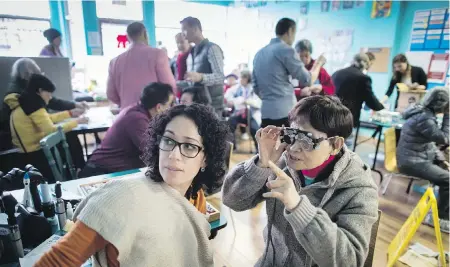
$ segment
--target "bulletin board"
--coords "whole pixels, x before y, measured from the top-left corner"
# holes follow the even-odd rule
[[[377,48],[363,48],[362,47],[361,52],[365,53],[366,52],[370,52],[374,54],[375,58],[375,60],[369,71],[372,73],[387,73],[389,68],[390,60],[390,52],[391,48],[387,47],[379,47]]]
[[[421,10],[416,11],[413,20],[410,41],[410,53],[419,55],[415,52],[427,52],[431,54],[427,57],[429,68],[423,68],[428,77],[428,88],[447,84],[448,76],[448,65],[449,33],[449,9],[445,8],[435,8],[437,9]]]

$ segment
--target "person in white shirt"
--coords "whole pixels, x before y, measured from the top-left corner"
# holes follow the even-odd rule
[[[256,131],[260,128],[261,122],[261,100],[255,93],[252,86],[252,79],[250,71],[244,69],[241,73],[239,83],[227,90],[225,94],[225,99],[228,105],[234,109],[233,113],[229,120],[229,122],[232,133],[234,133],[239,124],[248,124],[248,109],[250,109],[250,131],[257,151],[258,150],[255,139]],[[236,143],[234,139],[233,143],[236,150]]]

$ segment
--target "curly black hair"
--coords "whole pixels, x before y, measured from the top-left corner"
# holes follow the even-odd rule
[[[224,176],[226,171],[226,163],[225,161],[228,144],[227,140],[229,136],[229,127],[217,118],[212,108],[204,105],[194,103],[190,106],[180,105],[171,108],[160,114],[151,120],[147,133],[147,138],[148,142],[144,150],[142,159],[148,167],[146,174],[149,178],[156,182],[164,182],[159,170],[159,157],[160,153],[159,144],[159,137],[162,136],[168,123],[178,116],[183,116],[192,120],[198,128],[199,135],[202,137],[205,157],[206,157],[206,166],[204,172],[199,172],[193,180],[192,185],[186,193],[186,198],[196,198],[197,192],[204,186],[209,189],[220,187],[222,185]]]

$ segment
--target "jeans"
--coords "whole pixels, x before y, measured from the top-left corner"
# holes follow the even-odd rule
[[[439,186],[439,194],[438,205],[439,218],[442,219],[449,220],[449,171],[431,162],[425,162],[423,163],[417,163],[408,165],[398,166],[400,172],[404,174],[414,176],[431,182],[438,186]]]
[[[228,121],[230,126],[231,131],[233,135],[233,144],[235,149],[236,147],[236,143],[234,134],[238,125],[238,124],[243,123],[241,124],[246,124],[248,123],[247,118],[243,118],[242,116],[238,115],[234,116],[231,116]],[[256,133],[259,128],[258,124],[254,118],[251,118],[250,123],[250,133],[254,142],[256,149],[257,152],[258,150],[257,142],[256,139]]]

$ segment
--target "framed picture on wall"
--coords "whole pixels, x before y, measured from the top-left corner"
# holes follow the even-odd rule
[[[340,10],[341,8],[341,1],[337,0],[333,0],[332,3],[332,10],[335,11]]]
[[[329,12],[330,8],[330,1],[321,1],[321,12]]]
[[[392,1],[380,1],[376,0],[378,1],[373,1],[372,8],[371,18],[380,18],[389,17],[391,12],[392,5]]]

